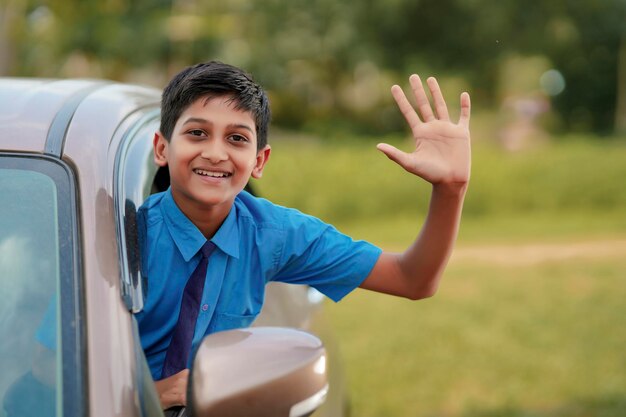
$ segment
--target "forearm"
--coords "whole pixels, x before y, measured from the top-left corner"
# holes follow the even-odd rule
[[[403,254],[399,255],[397,259],[399,270],[409,289],[409,297],[417,299],[432,296],[436,290],[457,238],[467,183],[451,185],[434,185],[432,191],[428,214],[420,232],[416,240]]]
[[[432,296],[438,287],[439,282],[453,248],[458,232],[464,197],[467,184],[456,186],[433,186],[432,194],[428,214],[418,236],[411,246],[402,254],[383,252],[367,278],[361,283],[361,288],[416,300]]]

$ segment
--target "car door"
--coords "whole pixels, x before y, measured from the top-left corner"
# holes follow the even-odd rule
[[[118,230],[118,242],[122,268],[122,296],[130,312],[138,312],[143,308],[144,286],[141,275],[140,254],[138,249],[137,210],[150,194],[166,190],[169,185],[169,176],[166,169],[157,167],[153,160],[152,140],[159,127],[159,112],[155,109],[144,114],[128,131],[120,145],[116,159],[114,201]],[[316,290],[307,286],[298,286],[280,283],[269,283],[266,289],[265,303],[253,326],[277,326],[297,328],[313,332],[324,338],[328,348],[333,366],[330,370],[331,386],[327,401],[314,415],[339,417],[344,415],[348,406],[346,388],[337,347],[333,343],[330,327],[324,318],[321,310],[323,295]],[[144,386],[150,382],[143,373]],[[255,192],[248,186],[247,191]],[[145,387],[142,392],[149,394]],[[141,357],[138,361],[145,362]]]

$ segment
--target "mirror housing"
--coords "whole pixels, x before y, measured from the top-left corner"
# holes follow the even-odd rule
[[[307,417],[324,402],[328,388],[326,365],[326,353],[322,343],[317,337],[300,330],[272,327],[258,327],[219,332],[208,336],[203,340],[195,355],[189,382],[188,407],[192,417]]]

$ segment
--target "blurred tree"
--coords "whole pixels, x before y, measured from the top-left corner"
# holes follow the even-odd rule
[[[612,132],[616,122],[626,109],[626,103],[619,112],[616,105],[625,101],[626,87],[618,90],[615,85],[626,85],[626,65],[618,60],[626,34],[626,0],[583,1],[579,0],[527,1],[504,0],[499,2],[484,0],[396,0],[389,2],[366,0],[367,6],[358,9],[357,27],[366,44],[376,47],[383,65],[402,70],[415,69],[459,73],[468,77],[479,98],[493,99],[495,83],[501,58],[516,52],[546,55],[565,78],[566,89],[553,100],[567,128],[573,130],[591,130],[604,133]]]
[[[16,59],[16,45],[18,45],[21,37],[22,28],[25,23],[28,4],[28,0],[6,0],[0,3],[0,75],[9,74],[13,73]]]
[[[482,10],[478,1],[442,0],[395,0],[391,2],[383,2],[375,0],[366,0],[367,5],[356,10],[356,27],[362,42],[375,48],[382,65],[407,73],[418,71],[422,73],[459,73],[471,79],[471,83],[478,94],[487,98],[492,97],[497,71],[497,60],[511,33],[508,27],[506,9],[494,2],[494,6]]]
[[[552,3],[554,10],[550,13],[544,30],[545,40],[542,47],[535,45],[534,51],[543,50],[552,60],[556,68],[564,74],[566,87],[562,94],[555,97],[554,104],[569,128],[575,130],[591,130],[601,133],[612,133],[616,126],[616,111],[619,99],[617,85],[624,82],[626,75],[626,68],[623,63],[619,65],[620,48],[626,33],[626,2],[622,0],[605,0],[601,2],[563,0]],[[556,3],[561,3],[557,10]]]
[[[146,71],[157,77],[145,82],[160,85],[182,66],[209,59],[220,59],[248,69],[271,92],[277,123],[293,127],[315,124],[345,124],[375,133],[399,129],[404,126],[388,95],[389,83],[402,81],[410,72],[467,78],[475,102],[496,105],[500,67],[511,55],[545,56],[564,78],[566,88],[552,100],[567,129],[612,131],[617,121],[626,127],[626,24],[626,0],[529,0],[523,3],[515,0],[365,0],[358,2],[327,0],[232,0],[228,2],[211,2],[200,0],[6,0],[0,4],[0,73],[39,76],[93,76],[122,80],[146,78]]]
[[[615,116],[616,114],[616,128],[617,132],[626,135],[626,33],[623,32],[620,41],[618,61],[618,69],[617,102]]]

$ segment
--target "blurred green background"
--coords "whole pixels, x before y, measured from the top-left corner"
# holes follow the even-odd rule
[[[0,76],[97,77],[163,87],[171,75],[193,63],[215,58],[244,68],[269,90],[274,118],[270,138],[274,151],[263,179],[254,184],[265,197],[318,216],[357,238],[368,239],[388,250],[402,250],[416,236],[428,205],[429,186],[405,173],[374,149],[375,143],[383,140],[408,150],[411,146],[407,129],[388,92],[394,82],[406,87],[408,74],[437,75],[453,114],[458,115],[458,95],[465,89],[472,95],[473,170],[458,244],[437,297],[416,303],[359,291],[337,304],[327,303],[327,319],[334,328],[350,386],[353,416],[478,417],[621,417],[626,415],[626,76],[626,0],[487,1],[483,0],[288,1],[100,0],[0,0]]]

